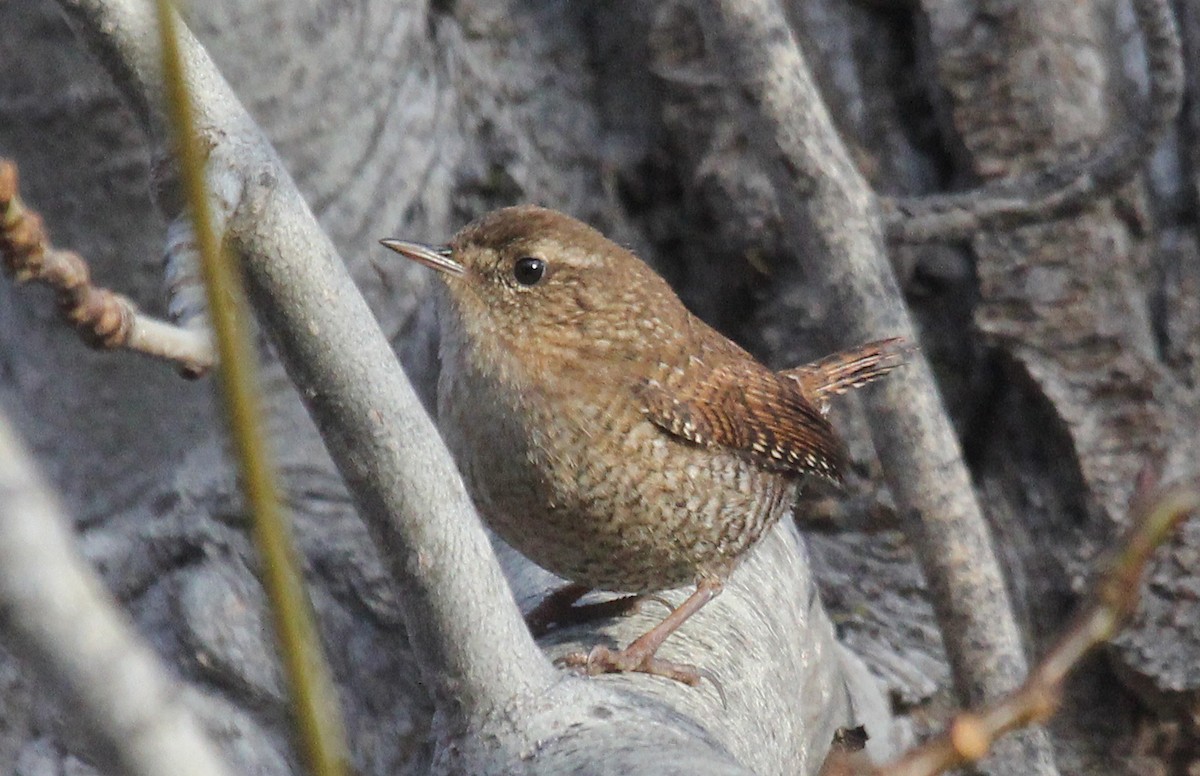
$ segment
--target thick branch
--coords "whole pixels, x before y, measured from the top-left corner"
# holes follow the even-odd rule
[[[182,688],[168,675],[149,646],[142,642],[88,565],[78,556],[69,524],[4,418],[0,415],[0,634],[16,653],[30,662],[65,698],[65,707],[95,734],[103,754],[120,772],[138,776],[220,776],[227,773],[192,713],[183,702]]]
[[[882,248],[881,224],[873,211],[875,198],[848,158],[780,8],[771,0],[711,0],[698,11],[715,46],[724,52],[737,80],[756,100],[766,146],[779,152],[792,175],[780,200],[791,246],[804,257],[805,280],[821,289],[834,318],[826,322],[851,343],[895,335],[916,339],[896,281]],[[900,513],[913,518],[909,527],[930,587],[961,697],[972,703],[997,696],[1019,684],[1027,669],[1020,637],[990,537],[957,441],[926,363],[919,358],[909,368],[896,373],[867,396],[870,429]],[[1003,763],[1007,772],[1054,773],[1048,742],[1041,732],[1035,733],[1029,763],[1014,756]]]

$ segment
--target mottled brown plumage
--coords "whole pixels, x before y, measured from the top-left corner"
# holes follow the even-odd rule
[[[654,651],[674,628],[719,591],[722,581],[765,531],[790,510],[801,482],[808,475],[839,481],[845,454],[823,412],[828,398],[880,376],[904,361],[899,340],[882,341],[790,371],[775,373],[687,311],[666,283],[640,260],[593,229],[560,213],[533,206],[496,210],[464,228],[443,248],[385,239],[386,246],[441,271],[438,298],[442,365],[438,394],[439,425],[483,518],[498,534],[533,561],[581,587],[644,593],[697,582],[698,592],[661,625],[620,653],[599,649],[574,660],[592,670],[640,670],[694,682],[696,670],[654,659]]]

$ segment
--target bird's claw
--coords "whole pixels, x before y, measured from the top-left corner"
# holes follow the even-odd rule
[[[573,652],[563,656],[558,662],[567,667],[580,668],[589,676],[595,676],[606,673],[642,673],[667,678],[692,686],[698,685],[702,677],[700,672],[695,666],[675,663],[648,655],[644,656],[627,650],[612,650],[602,645],[596,645],[587,653]]]

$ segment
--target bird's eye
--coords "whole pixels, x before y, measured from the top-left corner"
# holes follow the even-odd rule
[[[523,286],[534,286],[543,279],[546,269],[546,262],[540,258],[532,257],[523,257],[516,261],[513,269],[515,280]]]

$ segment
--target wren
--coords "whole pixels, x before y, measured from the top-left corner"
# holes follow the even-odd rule
[[[877,341],[792,370],[774,372],[688,311],[665,281],[638,258],[584,223],[547,208],[521,206],[495,210],[463,228],[444,247],[387,239],[384,246],[439,271],[436,303],[440,329],[439,426],[483,520],[507,542],[532,561],[572,583],[538,606],[539,617],[571,604],[592,588],[640,595],[694,583],[697,591],[657,626],[621,651],[598,647],[565,660],[592,673],[640,671],[696,684],[699,670],[654,657],[659,646],[679,625],[716,595],[741,558],[792,508],[800,486],[809,476],[840,482],[844,451],[825,415],[829,398],[881,376],[903,363],[908,346],[900,339]]]

